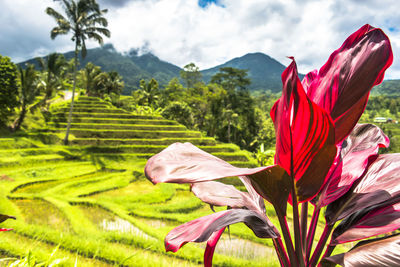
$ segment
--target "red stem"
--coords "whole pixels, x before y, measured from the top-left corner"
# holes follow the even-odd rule
[[[288,225],[287,224],[286,216],[282,214],[279,210],[280,209],[275,209],[278,216],[279,221],[284,239],[286,247],[290,261],[291,265],[295,266],[299,266],[298,265],[291,237]]]
[[[277,239],[273,239],[273,241],[278,258],[280,262],[281,266],[287,267],[291,267],[288,256],[284,248],[281,238],[275,238]]]
[[[326,243],[333,229],[333,225],[330,225],[326,224],[323,232],[315,250],[310,261],[310,266],[316,266],[317,263],[323,250]]]
[[[306,258],[307,262],[309,261],[313,244],[315,234],[317,225],[318,224],[318,220],[320,213],[320,208],[315,206],[314,209],[313,215],[311,220],[307,237],[307,245]]]
[[[304,202],[303,204],[302,202],[301,215],[301,220],[300,222],[302,238],[302,244],[304,250],[307,246],[307,238],[306,240],[307,235],[308,217],[308,202]]]

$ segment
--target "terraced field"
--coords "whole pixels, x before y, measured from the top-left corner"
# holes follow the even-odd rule
[[[197,266],[202,264],[204,244],[188,244],[177,253],[165,253],[163,241],[165,235],[174,227],[195,218],[212,213],[211,209],[192,195],[187,185],[161,184],[154,186],[143,176],[143,168],[147,158],[174,142],[191,142],[203,149],[238,166],[256,166],[250,154],[233,145],[217,143],[214,139],[203,137],[199,132],[189,131],[178,123],[155,116],[140,116],[117,109],[96,98],[80,97],[76,103],[71,130],[71,146],[49,145],[29,136],[0,138],[0,213],[15,215],[18,220],[5,222],[2,226],[14,228],[14,231],[1,233],[0,254],[4,256],[18,257],[26,255],[30,251],[37,260],[49,263],[56,258],[64,266],[112,266]],[[257,239],[243,223],[230,227],[230,235],[224,234],[223,239],[217,246],[214,266],[271,266],[278,265],[270,240]],[[65,130],[68,107],[66,105],[53,114],[48,136],[62,135]],[[237,178],[225,179],[227,183],[237,184]]]

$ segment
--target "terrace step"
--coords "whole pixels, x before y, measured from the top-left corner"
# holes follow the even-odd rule
[[[65,160],[64,156],[56,154],[46,154],[44,155],[39,155],[29,156],[19,157],[1,158],[0,161],[0,166],[2,167],[6,166],[21,165],[33,164],[37,164],[42,162],[57,161]]]
[[[115,153],[113,154],[122,153],[150,153],[154,154],[158,153],[167,147],[167,145],[125,145],[121,146],[91,146],[81,147],[81,149],[87,152],[92,153]],[[197,146],[201,149],[209,153],[216,153],[220,152],[231,153],[239,151],[235,147],[222,145],[218,145],[214,146]]]
[[[170,120],[148,119],[131,119],[103,118],[81,117],[73,117],[72,119],[72,123],[87,123],[108,124],[130,124],[151,125],[180,125],[176,121]],[[53,122],[61,123],[63,122],[67,122],[67,117],[53,117]]]
[[[107,118],[128,119],[137,119],[156,120],[165,120],[164,118],[160,116],[142,115],[137,115],[129,113],[104,113],[84,112],[79,112],[79,113],[74,110],[73,114],[72,112],[72,117],[75,118],[85,118],[89,117],[94,118],[100,118],[102,119]],[[53,117],[63,117],[67,118],[68,114],[65,112],[58,112],[53,114]]]
[[[73,109],[73,112],[78,113],[104,113],[123,114],[130,114],[126,111],[121,109],[113,108],[85,108],[79,107]],[[70,108],[68,107],[63,107],[65,108],[61,108],[58,110],[64,113],[65,113],[69,112]]]
[[[80,146],[85,145],[109,146],[132,145],[164,145],[166,146],[176,142],[189,142],[195,145],[204,145],[211,146],[216,145],[215,139],[211,138],[168,138],[146,139],[122,139],[100,138],[102,139],[94,138],[76,138],[71,140],[71,144]]]
[[[130,130],[115,130],[109,129],[99,130],[95,129],[71,128],[70,133],[79,138],[125,138],[130,139],[143,138],[147,139],[152,138],[156,139],[159,138],[165,138],[169,137],[180,138],[180,137],[185,138],[201,138],[201,132],[189,131],[152,131]],[[63,132],[66,130],[62,129],[53,128],[48,130],[55,132]]]
[[[147,131],[151,130],[158,131],[185,131],[187,127],[180,125],[149,125],[127,124],[103,124],[95,123],[97,124],[79,123],[72,123],[70,128],[77,129],[99,129],[97,130],[103,129],[126,130],[142,130]],[[59,128],[65,128],[67,127],[67,123],[50,123],[49,125],[50,127]]]

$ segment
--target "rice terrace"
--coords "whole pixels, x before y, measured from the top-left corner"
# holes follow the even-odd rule
[[[396,0],[357,2],[276,1],[174,0],[137,1],[133,0],[44,0],[40,1],[4,0],[0,6],[6,17],[0,17],[0,143],[0,266],[14,267],[93,266],[177,267],[184,266],[226,267],[255,266],[311,267],[350,266],[400,266],[400,65],[398,59],[400,36],[395,10]]]

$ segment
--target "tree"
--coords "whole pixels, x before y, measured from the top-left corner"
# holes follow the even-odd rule
[[[122,77],[119,73],[115,71],[110,71],[112,72],[107,72],[107,82],[105,88],[105,93],[110,95],[112,93],[119,95],[121,94],[124,87],[124,83],[122,79]]]
[[[48,99],[50,99],[53,94],[57,89],[61,89],[63,85],[63,81],[62,76],[66,68],[67,63],[63,54],[53,53],[49,54],[45,60],[42,58],[36,58],[42,71],[41,80],[40,84],[43,89],[45,93],[45,96],[43,100],[44,104]]]
[[[19,130],[25,118],[26,114],[28,110],[28,105],[32,104],[39,92],[38,83],[38,74],[35,70],[34,65],[29,64],[25,70],[21,67],[18,68],[19,72],[20,85],[19,96],[19,101],[20,111],[19,115],[12,125],[12,130],[15,131]]]
[[[214,75],[213,75],[211,79],[211,83],[215,83],[219,84],[225,89],[228,91],[237,89],[242,90],[246,89],[251,83],[251,81],[247,76],[247,70],[234,68],[230,67],[222,67],[224,68],[220,68],[220,71]]]
[[[16,65],[7,57],[0,56],[0,127],[5,127],[7,124],[9,116],[13,114],[14,109],[18,104],[17,95],[18,97],[18,81],[17,77],[18,73]]]
[[[147,104],[149,106],[154,107],[158,98],[159,92],[159,86],[157,81],[153,77],[147,84],[146,81],[142,79],[140,82],[140,87],[138,91],[137,90],[137,94],[139,94],[139,103],[143,105],[143,104]]]
[[[185,65],[182,71],[180,71],[180,75],[182,79],[186,84],[187,88],[193,88],[196,83],[200,83],[202,80],[202,75],[197,66],[193,63],[188,63],[190,64]]]
[[[79,51],[83,59],[86,55],[86,48],[85,39],[92,39],[96,41],[101,45],[103,44],[103,39],[102,35],[109,37],[110,33],[107,28],[108,22],[103,16],[107,11],[106,9],[101,10],[96,0],[78,0],[77,2],[73,0],[62,0],[60,2],[66,17],[61,14],[50,7],[46,8],[46,13],[55,19],[57,24],[58,25],[51,30],[51,38],[53,39],[60,35],[64,35],[72,32],[72,36],[71,40],[75,43],[74,64],[73,86],[71,104],[68,119],[68,123],[64,143],[66,146],[68,143],[68,139],[71,123],[72,114],[74,103],[74,99],[76,84],[77,64]]]
[[[98,79],[97,77],[102,73],[100,67],[93,64],[94,63],[88,62],[84,68],[80,70],[80,75],[82,86],[82,87],[86,89],[86,94],[90,96],[96,96],[100,95],[98,91],[99,88],[97,86]]]

